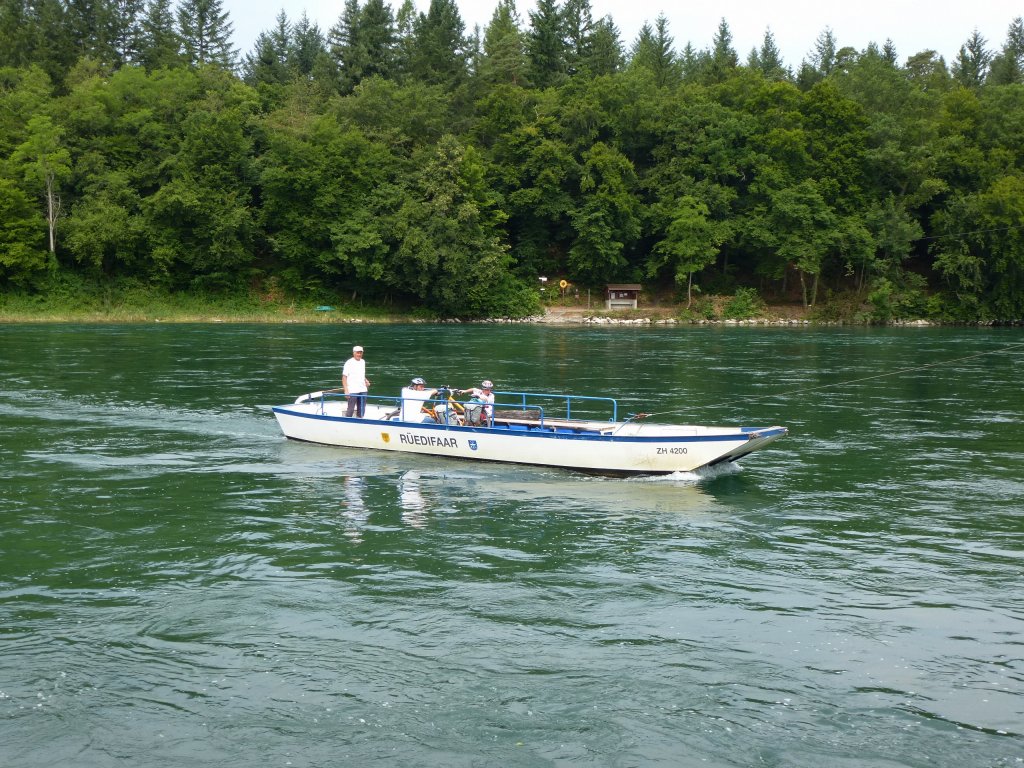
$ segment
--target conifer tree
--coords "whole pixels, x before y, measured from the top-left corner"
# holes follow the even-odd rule
[[[976,27],[971,36],[960,48],[958,54],[951,67],[953,77],[961,86],[971,89],[978,89],[984,84],[993,55],[987,50],[985,38],[981,36]]]
[[[466,37],[466,47],[465,54],[468,72],[474,76],[479,74],[483,57],[483,40],[479,23],[473,29]]]
[[[891,39],[887,39],[882,49],[881,56],[889,65],[895,67],[898,61],[898,56],[895,45]]]
[[[335,25],[329,30],[327,42],[331,56],[339,72],[341,94],[351,93],[359,81],[359,71],[365,58],[360,39],[360,9],[358,0],[345,0],[342,11]]]
[[[65,22],[70,32],[75,57],[89,56],[105,63],[111,63],[112,53],[107,35],[107,27],[106,10],[98,0],[65,0]]]
[[[819,35],[815,42],[814,49],[802,63],[797,79],[799,85],[805,90],[809,90],[813,85],[827,77],[833,70],[836,65],[837,57],[837,42],[831,28],[826,27]]]
[[[431,0],[427,14],[420,14],[413,26],[413,44],[409,69],[412,76],[426,83],[444,86],[446,90],[453,90],[464,82],[468,74],[466,50],[465,26],[454,0]]]
[[[639,30],[636,38],[632,44],[629,53],[629,64],[631,67],[636,65],[645,64],[644,60],[648,57],[649,53],[654,50],[654,32],[649,22],[645,21]]]
[[[32,60],[34,31],[29,11],[24,0],[4,0],[0,5],[0,34],[6,45],[0,46],[0,66],[22,67],[28,65]]]
[[[994,57],[991,63],[987,82],[997,85],[1004,85],[1024,82],[1024,18],[1018,17],[1013,20],[1008,30],[1007,38],[1000,53]]]
[[[400,80],[409,75],[415,47],[415,25],[418,18],[413,0],[404,0],[396,13],[396,44],[395,59],[396,79]]]
[[[720,22],[714,37],[706,75],[710,82],[722,82],[730,76],[738,64],[738,57],[733,47],[732,34],[724,17]]]
[[[171,0],[150,0],[141,23],[141,40],[139,62],[149,70],[171,67],[181,62],[182,40],[176,29],[174,16],[171,10]]]
[[[708,56],[706,52],[699,52],[693,47],[692,43],[688,42],[679,55],[679,60],[681,69],[684,79],[691,80],[696,79],[704,65]]]
[[[478,73],[483,81],[490,84],[505,83],[523,86],[528,84],[527,69],[526,46],[514,0],[500,0],[484,33],[483,42],[483,59]]]
[[[653,30],[649,24],[644,24],[633,47],[630,66],[644,68],[652,74],[656,85],[662,87],[676,85],[681,79],[682,73],[673,46],[673,40],[668,31],[668,21],[663,13],[657,17]]]
[[[79,54],[73,40],[67,12],[61,0],[4,0],[0,5],[0,40],[5,41],[0,47],[0,66],[25,67],[35,63],[46,71],[53,82],[60,82]]]
[[[561,84],[566,76],[566,48],[564,20],[556,0],[538,0],[536,11],[529,12],[530,26],[527,38],[527,47],[530,64],[530,78],[536,87],[543,89]]]
[[[574,76],[584,69],[584,62],[589,56],[593,42],[594,24],[590,0],[566,0],[563,10],[564,36],[566,51],[566,71],[569,76]]]
[[[819,35],[816,40],[811,62],[814,68],[821,77],[827,77],[832,71],[836,63],[837,53],[837,41],[831,28],[826,27]]]
[[[765,31],[762,44],[759,50],[753,52],[748,63],[753,68],[759,69],[767,79],[776,80],[782,80],[786,78],[787,72],[782,61],[782,57],[770,28]]]
[[[359,80],[375,75],[388,79],[394,76],[397,39],[394,17],[390,7],[382,0],[367,0],[360,13],[359,20],[359,33],[361,48],[365,56],[362,69],[359,75]]]
[[[193,65],[199,65],[211,63],[230,69],[236,67],[238,54],[231,44],[233,29],[228,13],[223,8],[223,0],[182,0],[177,13],[180,34],[186,60]]]
[[[142,34],[141,23],[145,0],[65,0],[65,20],[71,36],[74,51],[77,57],[87,56],[110,68],[117,68],[126,63],[138,60]]]
[[[118,66],[129,63],[136,63],[140,61],[144,38],[143,21],[145,14],[145,0],[111,0],[109,5],[108,26],[109,43],[114,55],[114,64]]]
[[[285,11],[281,10],[276,19],[276,26],[269,31],[261,32],[255,42],[253,51],[245,56],[242,67],[243,78],[251,85],[263,84],[284,85],[290,78],[289,60],[291,56],[292,42],[292,27],[287,18]]]
[[[605,16],[596,23],[587,45],[586,55],[575,63],[580,72],[590,77],[595,77],[614,74],[622,69],[625,59],[623,46],[620,32],[610,16]]]
[[[289,67],[303,77],[310,77],[320,60],[327,56],[327,52],[324,35],[318,25],[311,22],[304,11],[301,17],[294,27],[292,45],[289,62]]]

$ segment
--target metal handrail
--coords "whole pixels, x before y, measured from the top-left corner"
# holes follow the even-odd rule
[[[507,395],[521,398],[521,404],[524,411],[531,406],[527,398],[545,398],[565,401],[565,416],[567,420],[572,418],[571,413],[573,401],[582,401],[610,403],[612,411],[611,423],[617,421],[617,402],[614,398],[570,395],[555,393],[544,393],[501,391],[495,391],[494,395]],[[516,406],[520,403],[502,403],[506,407]],[[541,408],[536,404],[532,404],[533,408]]]
[[[323,390],[307,394],[308,402],[318,402],[320,414],[324,414],[324,404],[329,398],[342,399],[346,399],[343,389],[336,388]],[[367,393],[365,396],[368,402],[382,402],[401,407],[401,397],[378,395],[371,395]],[[308,398],[314,394],[318,394],[320,398]]]
[[[610,404],[612,415],[610,422],[616,422],[618,405],[615,398],[572,395],[557,393],[523,392],[514,391],[494,391],[493,395],[518,398],[514,401],[493,402],[493,407],[518,408],[525,410],[533,409],[540,412],[540,426],[543,427],[546,417],[545,408],[535,400],[549,399],[564,402],[566,420],[571,420],[573,403],[589,402]],[[342,389],[326,389],[313,394],[319,394],[320,412],[323,413],[324,403],[328,398],[346,398]],[[402,397],[366,394],[367,402],[387,402],[401,409]],[[466,403],[448,398],[429,398],[420,402],[448,405],[451,400],[465,407]],[[492,410],[488,417],[488,426],[493,426],[494,417]],[[445,425],[450,425],[446,410]]]

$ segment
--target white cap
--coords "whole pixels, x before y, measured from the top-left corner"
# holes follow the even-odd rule
[[[358,352],[362,352],[364,351],[362,347],[357,345],[353,347],[352,351],[354,352],[352,353]]]

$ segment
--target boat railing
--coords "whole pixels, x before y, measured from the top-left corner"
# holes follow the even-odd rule
[[[334,400],[347,400],[344,390],[340,389],[330,389],[308,393],[297,398],[296,403],[318,403],[318,413],[323,415],[326,402]],[[402,397],[366,394],[366,402],[400,409]]]
[[[593,406],[599,405],[607,418],[607,410],[611,411],[610,423],[617,421],[617,402],[614,398],[570,395],[557,393],[524,392],[516,391],[494,391],[495,400],[493,404],[484,403],[478,399],[471,400],[467,402],[455,401],[460,407],[481,406],[485,415],[484,425],[493,427],[494,421],[537,424],[542,429],[557,420],[579,421],[579,416],[574,416],[574,407],[577,414],[581,411],[594,410]],[[528,418],[522,419],[496,416],[497,409],[512,409],[529,414]],[[451,417],[453,409],[445,407],[438,414],[438,421],[447,425],[454,423]],[[444,397],[425,401],[436,405],[448,406],[453,400]]]
[[[422,402],[432,408],[438,416],[438,422],[447,425],[454,424],[455,420],[452,415],[456,409],[448,407],[454,403],[463,408],[480,405],[485,415],[484,425],[493,427],[496,409],[514,409],[530,414],[528,418],[517,421],[530,421],[543,428],[547,422],[556,420],[579,421],[581,411],[586,415],[595,412],[597,405],[606,414],[610,408],[611,414],[610,422],[617,422],[618,403],[614,398],[573,395],[554,393],[509,391],[494,391],[495,401],[493,405],[474,400],[463,402],[448,396],[426,399]],[[318,402],[320,414],[324,413],[325,402],[335,399],[346,399],[342,389],[328,389],[307,394],[299,397],[296,402]],[[401,409],[401,397],[366,394],[367,402]],[[510,419],[498,417],[497,421],[507,421]],[[605,420],[588,416],[595,421]],[[442,393],[453,391],[445,388]]]
[[[610,407],[611,413],[611,422],[617,421],[617,402],[614,398],[571,395],[555,393],[495,391],[495,407],[519,408],[524,411],[541,410],[540,420],[544,421],[544,409],[541,403],[548,403],[551,414],[548,418],[563,418],[567,421],[580,418],[573,415],[574,407],[577,412],[591,410],[594,405],[603,405],[602,411]],[[504,398],[502,403],[497,402],[497,396]],[[564,407],[564,415],[559,414]],[[504,401],[507,397],[511,401]]]

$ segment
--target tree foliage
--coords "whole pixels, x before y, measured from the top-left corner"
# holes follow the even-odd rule
[[[666,292],[701,286],[758,290],[812,306],[827,292],[847,291],[878,307],[927,306],[893,297],[931,294],[929,305],[949,317],[1007,319],[1024,315],[1024,21],[1013,19],[998,46],[972,31],[949,64],[932,49],[899,56],[890,41],[855,50],[826,28],[797,67],[787,67],[770,30],[742,64],[724,18],[703,47],[681,40],[661,15],[625,46],[611,17],[594,19],[590,0],[541,0],[523,21],[513,0],[497,0],[489,26],[468,36],[455,0],[433,0],[421,14],[412,1],[347,0],[329,32],[280,12],[237,67],[229,16],[217,0],[3,0],[0,7],[0,288],[29,289],[54,269],[169,286],[236,289],[273,279],[295,293],[342,293],[463,317],[528,313],[536,309],[538,275],[561,275],[581,286],[640,280]]]

